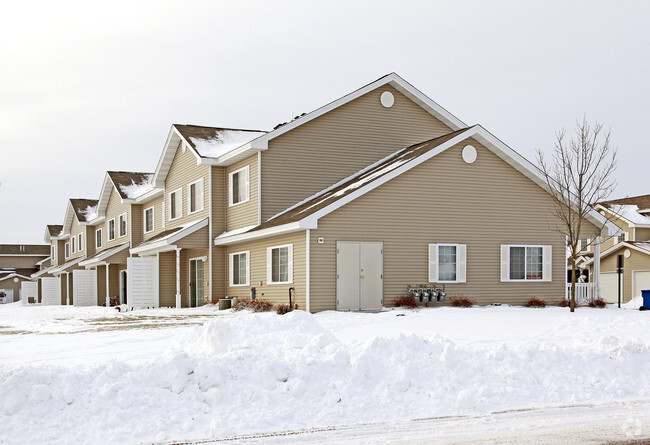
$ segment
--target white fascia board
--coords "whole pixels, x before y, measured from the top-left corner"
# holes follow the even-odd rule
[[[179,142],[183,141],[197,158],[197,165],[201,157],[182,136],[178,130],[172,125],[166,141],[160,158],[155,171],[154,176],[152,181],[154,188],[164,188],[166,177],[172,164],[177,147]]]
[[[650,251],[640,248],[632,244],[623,241],[613,246],[605,251],[601,253],[600,258],[604,258],[621,249],[625,247],[635,250],[646,255],[650,255]],[[595,258],[592,258],[584,262],[584,266],[590,265],[594,262]]]
[[[226,245],[255,240],[262,238],[291,233],[307,229],[314,229],[317,227],[310,227],[305,223],[299,221],[282,225],[270,227],[266,229],[229,236],[225,236],[221,235],[214,240],[214,245]]]
[[[148,256],[160,253],[176,250],[177,246],[173,244],[166,244],[162,242],[161,243],[157,243],[140,248],[136,247],[137,248],[130,249],[130,254],[136,254],[142,256]]]
[[[216,158],[201,158],[200,165],[221,166],[226,166],[231,165],[239,161],[251,156],[260,151],[264,151],[261,149],[252,147],[251,142],[249,142],[224,154]]]
[[[27,277],[23,275],[16,273],[12,273],[5,277],[1,278],[0,277],[0,281],[3,281],[7,279],[18,277],[31,281],[31,277]]]
[[[79,265],[82,266],[88,266],[97,265],[100,263],[104,262],[105,259],[118,253],[130,247],[130,243],[125,243],[124,245],[109,249],[104,250],[95,256],[89,259],[80,262]]]
[[[623,216],[610,209],[599,204],[598,203],[596,207],[605,211],[626,223],[630,228],[650,228],[650,224],[641,224],[635,223],[631,221]],[[618,227],[618,226],[616,227],[620,230],[625,230]]]
[[[154,188],[146,193],[141,195],[134,199],[123,199],[122,202],[129,204],[143,204],[163,195],[164,193],[164,188]]]
[[[100,196],[97,209],[97,213],[98,219],[105,216],[106,210],[110,197],[111,191],[115,186],[109,176],[106,172],[105,177],[100,194]],[[95,223],[96,221],[92,219],[91,223]]]
[[[86,256],[82,256],[82,257],[75,259],[56,267],[50,271],[50,273],[55,274],[59,274],[65,271],[65,270],[78,264],[86,259]]]
[[[48,256],[37,262],[35,264],[40,266],[41,265],[46,261],[50,259],[50,258],[49,254]]]
[[[165,238],[146,245],[141,245],[130,249],[130,254],[141,254],[147,251],[147,254],[172,250],[171,248],[167,249],[170,246],[185,237],[209,225],[209,218],[205,218],[193,224],[192,224]]]
[[[44,243],[47,244],[51,244],[52,237],[51,236],[49,232],[49,230],[46,226],[44,238]]]
[[[359,97],[384,85],[389,84],[416,103],[428,112],[448,125],[454,130],[458,130],[467,126],[463,122],[454,116],[429,98],[395,73],[392,73],[381,78],[376,81],[361,88],[307,114],[286,124],[281,127],[255,139],[249,143],[253,148],[264,150],[268,149],[268,141],[277,137],[291,130],[347,103]]]
[[[61,234],[63,236],[69,236],[74,216],[74,210],[69,199],[68,201],[66,211],[64,219],[64,222]],[[59,239],[63,239],[60,235]]]

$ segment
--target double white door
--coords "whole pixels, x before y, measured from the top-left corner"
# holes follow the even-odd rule
[[[337,310],[377,310],[382,308],[383,298],[383,242],[361,242],[337,241]]]

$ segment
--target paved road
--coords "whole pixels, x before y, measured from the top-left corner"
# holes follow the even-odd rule
[[[371,444],[410,445],[416,444],[467,445],[490,444],[570,444],[574,445],[589,444],[613,444],[650,445],[650,399],[624,402],[593,405],[580,405],[500,412],[476,416],[416,419],[409,421],[386,422],[270,433],[255,434],[224,438],[214,438],[197,441],[178,441],[165,444],[223,445],[238,444],[338,444],[346,445]]]

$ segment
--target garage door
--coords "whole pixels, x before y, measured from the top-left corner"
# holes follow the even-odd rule
[[[128,305],[132,307],[159,307],[158,286],[158,262],[156,257],[129,257],[127,260],[127,285]]]
[[[96,270],[73,270],[73,284],[74,306],[97,306],[97,285]]]
[[[633,287],[633,292],[632,297],[640,296],[642,290],[650,290],[650,271],[632,271]]]
[[[608,303],[618,303],[618,280],[617,273],[613,272],[607,273],[600,273],[600,294],[604,301]],[[621,293],[622,291],[622,283],[621,285]]]

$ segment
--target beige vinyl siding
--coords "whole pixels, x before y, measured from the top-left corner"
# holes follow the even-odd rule
[[[55,241],[57,244],[57,261],[54,263],[57,265],[61,265],[65,263],[65,246],[66,240],[59,240]]]
[[[70,249],[71,254],[66,261],[81,257],[87,254],[86,249],[79,251],[78,234],[83,232],[86,237],[85,230],[85,226],[81,226],[79,223],[76,215],[74,215],[71,225],[70,234],[70,238],[66,242],[72,243],[71,238],[74,237],[75,239],[75,253],[72,253],[72,246]]]
[[[256,287],[256,298],[260,299],[269,300],[276,304],[289,302],[289,288],[294,287],[293,297],[303,311],[306,307],[306,258],[305,254],[306,240],[305,231],[297,232],[297,233],[229,246],[226,249],[226,260],[228,265],[225,269],[228,286],[227,290],[228,296],[235,296],[241,299],[250,299],[250,287]],[[287,284],[267,284],[267,247],[293,244],[293,283]],[[229,286],[229,253],[250,251],[250,259],[249,286],[233,287]]]
[[[142,216],[142,241],[146,241],[150,239],[160,233],[164,230],[162,222],[163,212],[163,207],[164,195],[154,199],[149,202],[142,204],[142,211],[140,212]],[[154,230],[148,233],[144,233],[144,211],[150,207],[154,207]]]
[[[140,205],[130,204],[129,221],[129,231],[131,243],[131,247],[135,247],[142,243],[144,234],[144,206]]]
[[[226,176],[224,167],[211,167],[211,189],[210,193],[211,205],[211,220],[210,222],[211,234],[208,241],[211,245],[214,238],[225,231],[225,219],[227,200],[227,195],[225,192]],[[224,271],[226,270],[225,255],[225,248],[221,246],[216,246],[212,245],[212,253],[211,263],[212,281],[210,284],[212,287],[212,297],[215,302],[221,297],[226,296],[226,281],[224,278]]]
[[[635,228],[635,236],[634,241],[646,241],[650,240],[650,229],[646,228]]]
[[[159,303],[160,307],[176,307],[176,280],[175,282],[176,274],[176,254],[173,250],[172,252],[159,253]]]
[[[96,251],[96,236],[95,232],[97,228],[103,226],[103,224],[96,226],[86,226],[84,235],[85,239],[84,241],[86,250],[85,253],[89,258],[94,255]]]
[[[634,249],[629,249],[631,254],[629,258],[624,258],[623,274],[621,278],[622,284],[621,289],[622,303],[628,302],[632,298],[633,286],[633,271],[650,271],[650,255],[645,254]],[[624,247],[601,259],[601,273],[616,272],[617,260],[617,254],[624,254],[627,247]],[[593,273],[593,265],[591,269]]]
[[[257,154],[242,161],[227,167],[225,174],[225,186],[226,194],[225,198],[226,214],[226,231],[252,225],[258,224],[258,199],[259,197],[257,179],[258,179],[258,156]],[[249,166],[249,200],[242,203],[230,206],[231,189],[230,178],[231,173]]]
[[[165,208],[166,229],[170,229],[179,226],[208,217],[209,211],[209,180],[210,166],[197,165],[197,159],[189,148],[184,151],[179,146],[171,165],[165,183]],[[203,179],[204,188],[203,199],[204,197],[203,210],[189,214],[188,211],[188,197],[189,199],[188,185],[200,179]],[[169,216],[169,194],[178,189],[182,189],[182,217],[170,221]]]
[[[378,160],[404,147],[449,133],[451,129],[393,88],[388,85],[373,91],[292,130],[270,141],[268,150],[262,153],[262,221],[266,220],[284,209],[358,171]],[[380,94],[388,90],[395,96],[395,104],[390,108],[384,108],[380,103]]]
[[[102,231],[103,241],[105,241],[102,248],[97,251],[102,251],[120,245],[130,240],[130,224],[131,219],[130,204],[122,203],[119,195],[113,187],[111,193],[107,206],[105,219]],[[124,213],[127,213],[127,232],[126,236],[119,237],[119,215]],[[110,241],[109,239],[108,221],[115,218],[115,239]]]
[[[106,266],[97,266],[95,270],[96,270],[97,294],[97,305],[100,305],[105,302],[106,298]],[[110,281],[109,284],[110,287]]]
[[[384,268],[384,305],[390,306],[394,298],[405,292],[407,284],[428,282],[428,243],[461,243],[467,245],[466,283],[446,284],[448,297],[461,294],[474,299],[480,304],[501,303],[521,304],[531,297],[539,297],[550,303],[563,299],[566,270],[563,237],[550,228],[553,202],[545,191],[475,141],[470,140],[453,147],[320,219],[316,230],[311,230],[311,311],[331,310],[336,308],[336,241],[370,241],[383,242]],[[501,244],[552,245],[552,282],[500,282],[500,248]],[[468,143],[477,148],[478,158],[474,164],[466,164],[461,157],[461,150]],[[324,237],[324,244],[317,244],[317,237]]]

